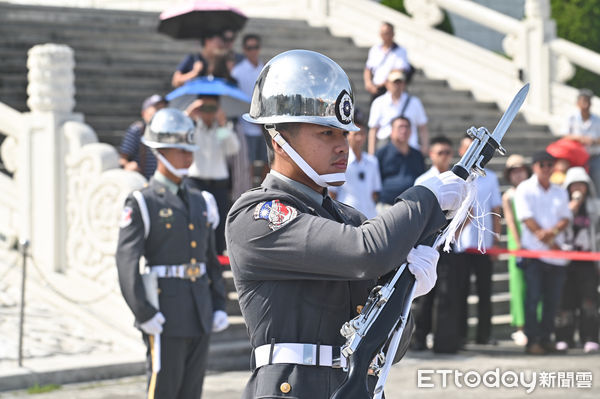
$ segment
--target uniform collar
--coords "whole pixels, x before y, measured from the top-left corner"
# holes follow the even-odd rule
[[[286,176],[272,169],[267,176],[268,179],[270,175],[271,176],[284,182],[288,185],[292,187],[293,189],[317,204],[322,205],[324,195],[320,194],[309,187]],[[268,184],[269,180],[265,179]]]
[[[153,176],[153,179],[159,183],[163,185],[171,192],[176,195],[179,189],[179,185],[178,185],[169,179],[157,170],[156,170]]]

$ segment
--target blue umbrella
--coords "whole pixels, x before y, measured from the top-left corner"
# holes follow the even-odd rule
[[[220,96],[221,106],[228,117],[238,117],[249,110],[250,98],[242,91],[222,78],[208,77],[198,77],[187,82],[182,86],[174,90],[166,95],[166,99],[170,102],[170,106],[181,109],[184,109],[200,95],[215,95]]]

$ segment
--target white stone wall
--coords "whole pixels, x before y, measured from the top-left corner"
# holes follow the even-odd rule
[[[453,27],[455,36],[462,38],[472,43],[498,53],[504,53],[503,45],[502,43],[505,35],[481,25],[474,21],[462,17],[453,13],[448,13]],[[524,16],[524,8],[525,0],[473,0],[474,2],[514,18],[521,20]]]
[[[73,273],[110,284],[116,284],[114,255],[118,233],[118,223],[124,201],[129,192],[142,186],[146,181],[140,174],[120,169],[116,150],[110,145],[99,143],[93,130],[85,124],[83,116],[72,112],[75,105],[74,68],[73,51],[66,45],[45,44],[32,47],[28,55],[28,105],[31,112],[22,114],[0,103],[0,130],[8,134],[0,149],[6,168],[14,176],[0,175],[0,188],[3,194],[0,200],[0,216],[3,221],[0,232],[3,237],[19,237],[30,241],[33,261],[51,276],[53,272]]]

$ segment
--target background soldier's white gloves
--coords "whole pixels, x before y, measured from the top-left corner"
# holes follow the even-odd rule
[[[165,319],[161,312],[157,312],[152,318],[145,322],[140,324],[140,328],[148,335],[154,335],[162,333],[163,328],[161,327],[163,323],[164,325]]]
[[[213,319],[212,332],[217,333],[215,332],[220,332],[226,329],[229,325],[227,313],[222,310],[216,310],[213,314]]]
[[[467,195],[467,185],[466,181],[457,176],[452,171],[448,171],[436,176],[432,177],[418,184],[425,187],[435,194],[442,210],[447,212],[447,218],[452,218],[461,205]]]
[[[420,245],[410,251],[407,257],[408,265],[410,272],[416,277],[415,298],[426,294],[434,287],[437,277],[436,268],[439,257],[439,252],[430,246]]]

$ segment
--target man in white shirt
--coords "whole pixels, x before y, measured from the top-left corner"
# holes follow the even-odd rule
[[[394,42],[394,28],[392,24],[388,22],[383,22],[380,28],[380,36],[383,42],[372,47],[369,51],[363,76],[366,90],[372,95],[372,100],[386,92],[385,83],[387,77],[392,70],[401,70],[407,73],[411,68],[407,58],[407,54],[405,49]]]
[[[353,207],[361,212],[369,219],[377,216],[376,206],[381,188],[381,180],[378,161],[376,157],[362,151],[366,139],[367,133],[362,119],[356,111],[354,121],[361,130],[348,132],[348,142],[350,149],[348,159],[348,165],[345,173],[346,177],[346,181],[341,187],[330,187],[328,191],[332,197],[337,200]]]
[[[577,99],[577,106],[579,110],[568,118],[566,125],[563,129],[563,132],[567,138],[577,141],[585,145],[590,157],[588,162],[590,169],[590,176],[596,188],[600,186],[600,117],[591,113],[591,101],[594,93],[587,89],[582,89],[579,93]]]
[[[388,91],[386,93],[374,100],[371,106],[368,125],[369,126],[368,151],[370,154],[374,154],[376,150],[388,143],[391,132],[391,121],[400,115],[410,120],[411,130],[411,135],[409,141],[409,145],[416,149],[420,149],[425,156],[428,152],[429,146],[429,134],[427,124],[428,119],[423,106],[419,98],[405,92],[406,82],[404,71],[399,70],[393,70],[388,76],[385,85]]]
[[[237,80],[239,88],[250,98],[251,98],[255,83],[264,66],[260,58],[261,38],[255,34],[248,34],[243,37],[242,43],[245,59],[238,64],[232,69],[231,76]],[[252,164],[257,160],[263,162],[263,164],[267,164],[267,152],[262,133],[262,126],[250,123],[240,118],[240,125],[245,135],[247,143],[249,157]]]
[[[194,160],[189,170],[185,183],[196,189],[208,191],[215,197],[219,210],[220,220],[225,220],[230,204],[230,194],[229,173],[227,163],[227,157],[235,154],[239,151],[240,143],[231,125],[227,121],[225,113],[219,108],[219,98],[215,96],[202,96],[187,107],[187,113],[196,123],[196,128],[194,136],[194,141],[198,148],[194,153]],[[221,254],[225,249],[224,224],[220,223],[215,232],[217,253]]]
[[[419,184],[429,178],[440,174],[449,170],[453,154],[452,141],[444,136],[436,136],[430,141],[429,156],[431,164],[431,168],[415,180],[415,185]]]
[[[461,230],[456,244],[459,265],[465,268],[464,278],[462,288],[462,313],[461,317],[463,339],[467,334],[467,301],[470,290],[470,277],[473,273],[476,277],[476,290],[478,298],[476,343],[485,344],[491,342],[491,321],[492,311],[491,306],[493,259],[486,253],[466,253],[466,249],[477,249],[481,246],[486,249],[497,243],[501,232],[500,216],[502,203],[498,178],[492,170],[485,168],[486,175],[478,177],[475,181],[477,191],[476,202],[471,210],[472,218],[467,219]],[[459,149],[459,155],[463,157],[473,140],[468,135],[462,139]]]
[[[556,159],[543,150],[533,156],[533,175],[518,186],[515,193],[515,206],[517,214],[522,223],[522,232],[521,243],[524,250],[542,250],[559,249],[564,240],[564,231],[568,226],[572,216],[568,205],[569,201],[567,190],[549,182]],[[554,330],[554,320],[558,307],[566,274],[567,259],[547,258],[526,259],[524,266],[526,286],[525,311],[525,323],[524,330],[528,340],[526,353],[540,355],[556,350],[549,338]],[[538,322],[537,311],[539,301],[542,301],[542,319]]]
[[[441,251],[437,266],[438,279],[433,289],[427,294],[416,300],[414,311],[415,329],[410,349],[417,350],[426,350],[427,335],[433,332],[433,352],[438,353],[455,353],[459,350],[462,343],[462,326],[459,321],[462,310],[462,299],[460,287],[464,282],[465,268],[456,263],[457,256],[453,253],[448,253]],[[419,184],[434,176],[450,170],[453,153],[453,146],[451,140],[444,136],[436,136],[430,141],[429,154],[431,168],[415,180],[415,185]]]

